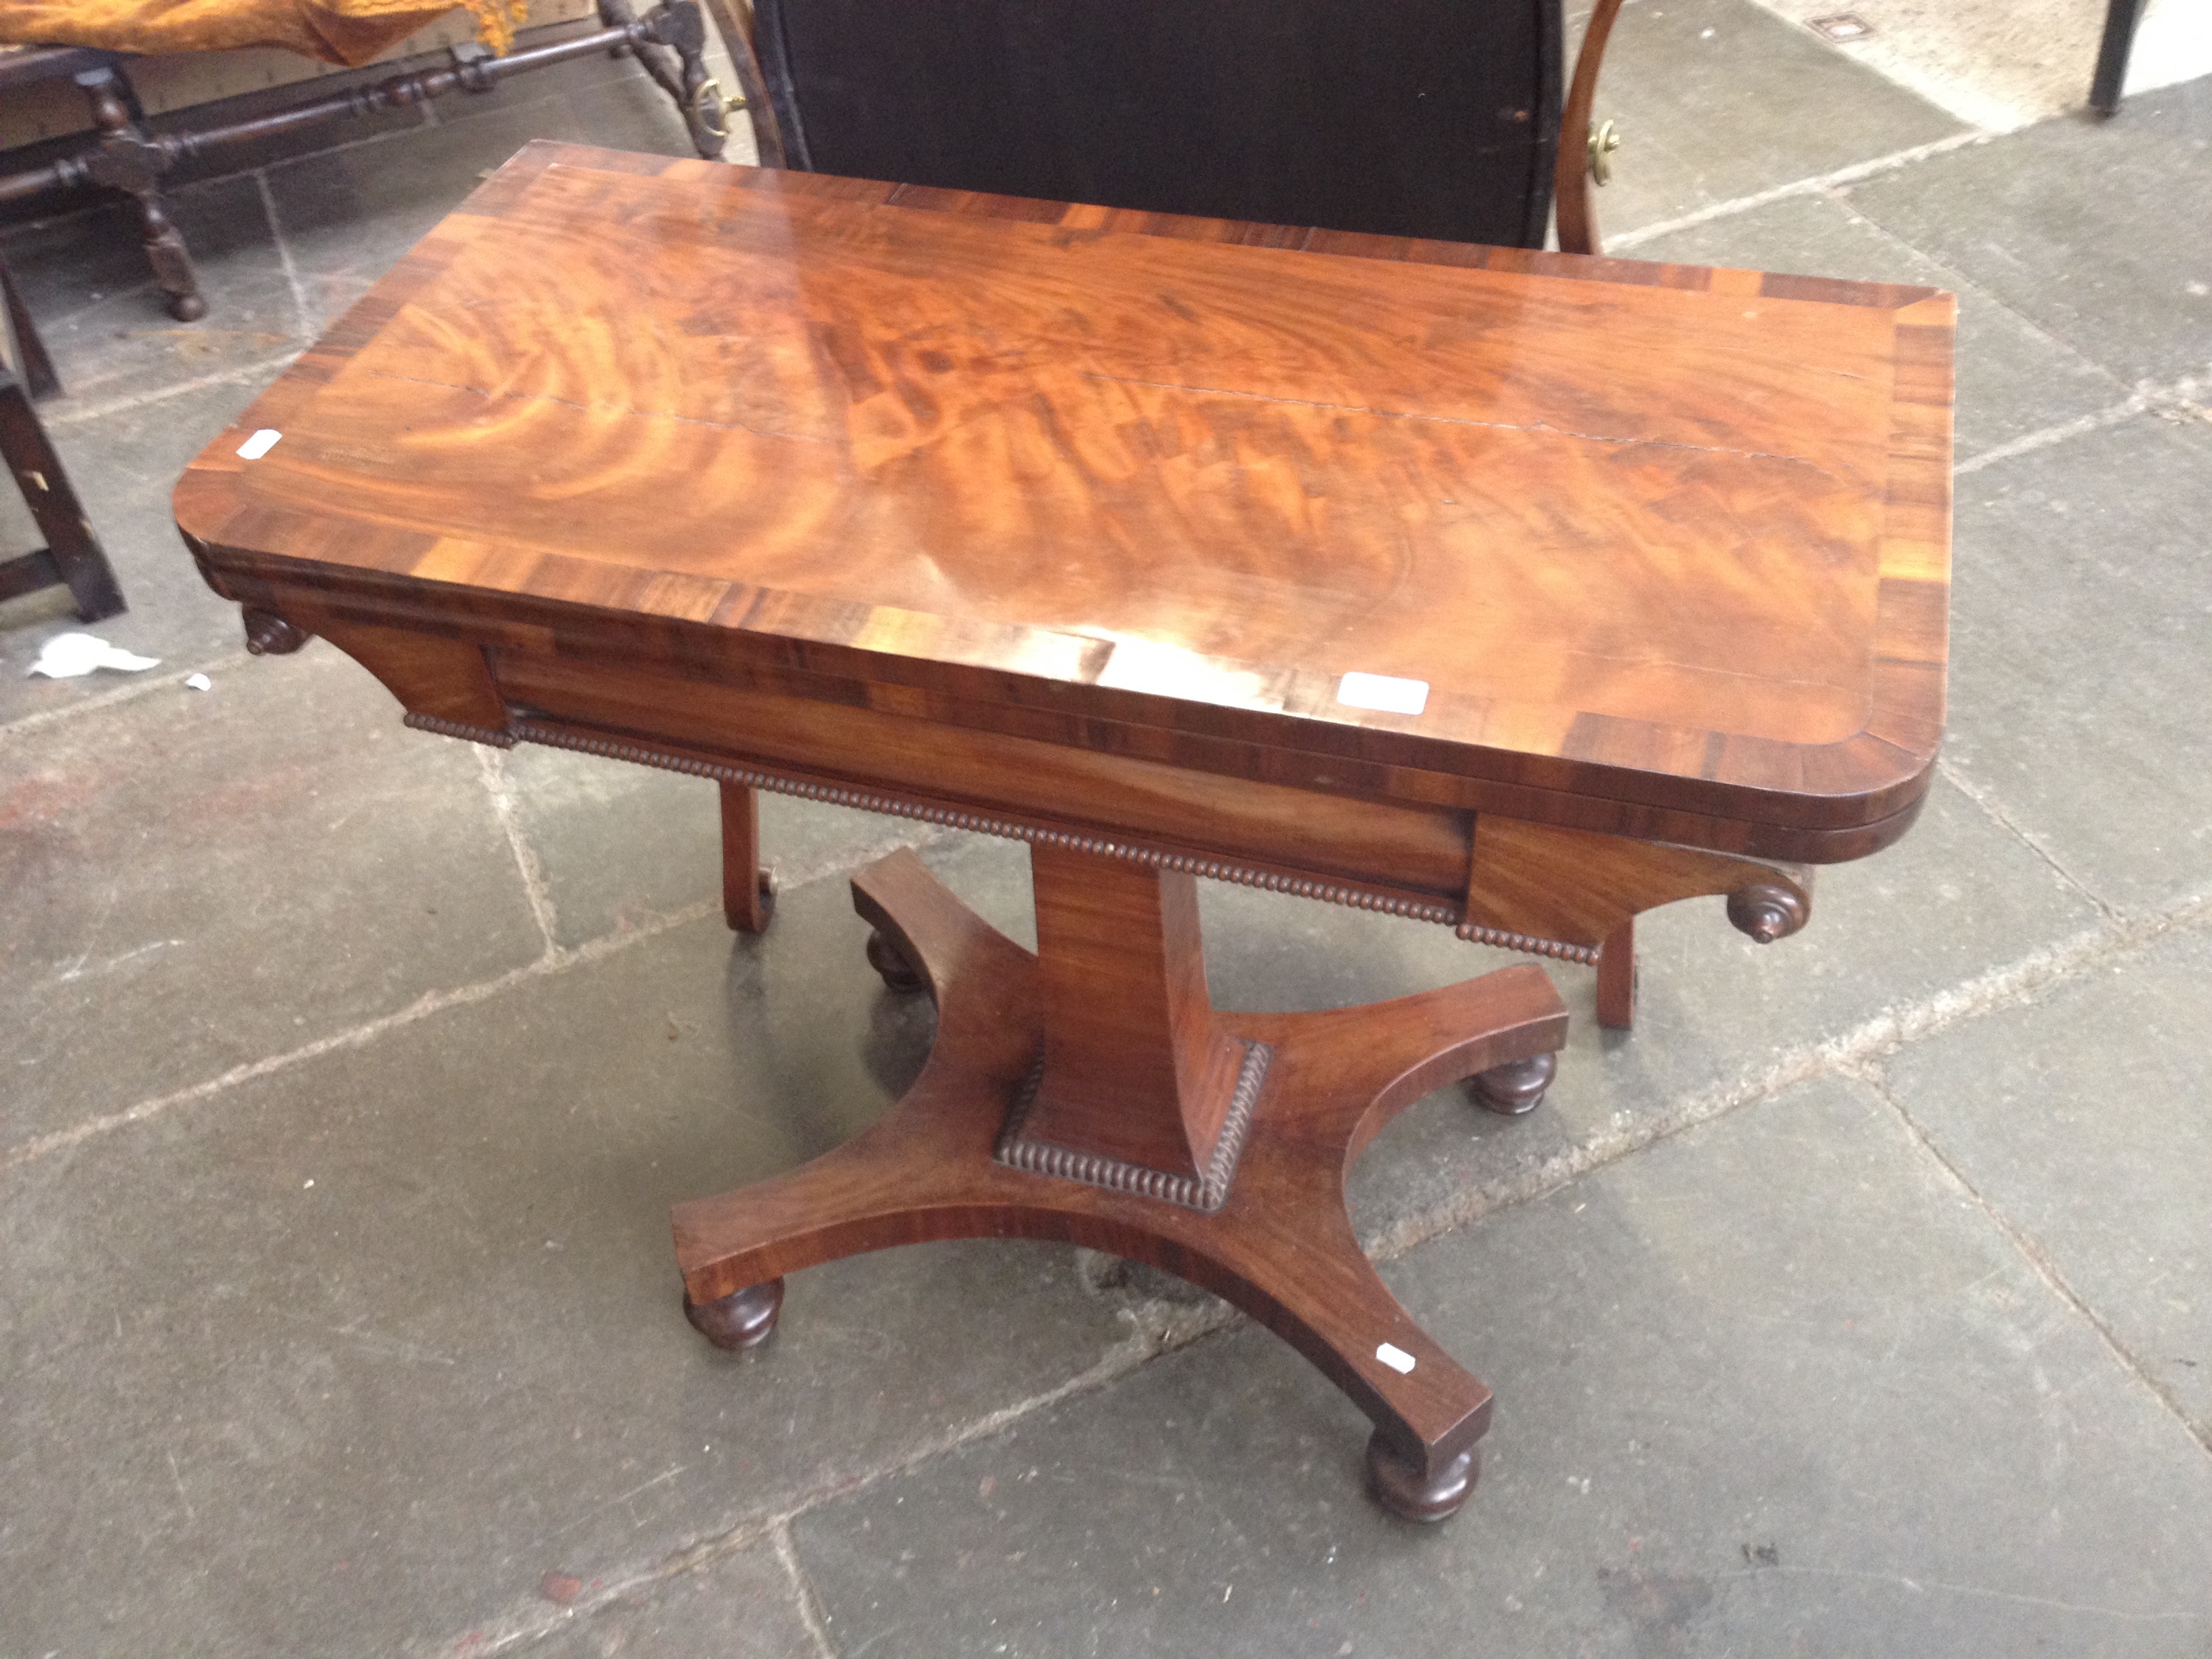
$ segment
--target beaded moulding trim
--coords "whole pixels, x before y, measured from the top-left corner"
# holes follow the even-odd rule
[[[461,738],[501,749],[512,748],[518,739],[514,732],[481,727],[439,717],[409,712],[404,715],[404,724],[411,728],[444,736]]]
[[[521,720],[508,728],[507,741],[520,739],[678,771],[805,799],[1073,851],[1115,857],[1152,866],[1448,926],[1458,924],[1460,914],[1450,906],[1409,899],[1076,832],[1042,827],[975,811],[913,802],[866,790],[789,779],[752,769],[662,752],[640,745],[586,736]]]
[[[1572,944],[1471,923],[1461,923],[1454,930],[1461,939],[1492,945],[1518,953],[1535,955],[1591,965],[1598,961],[1601,947]]]
[[[1162,1200],[1208,1214],[1218,1210],[1226,1198],[1273,1054],[1271,1044],[1248,1041],[1228,1111],[1203,1176],[1175,1175],[1096,1153],[1087,1153],[1022,1136],[1042,1082],[1044,1065],[1042,1053],[1017,1090],[994,1156],[998,1164],[1031,1174],[1071,1180],[1115,1192]]]
[[[963,809],[936,806],[858,788],[790,779],[756,769],[673,754],[636,744],[581,734],[520,718],[501,731],[410,713],[404,720],[410,727],[508,749],[520,740],[647,765],[804,799],[1073,851],[1121,858],[1146,866],[1454,927],[1459,939],[1522,953],[1593,965],[1600,949],[1465,922],[1454,907],[1399,896],[1066,830],[1045,828]]]

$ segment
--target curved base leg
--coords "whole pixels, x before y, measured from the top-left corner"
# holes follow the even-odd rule
[[[1222,1036],[1273,1048],[1241,1159],[1221,1207],[1211,1212],[1068,1178],[1030,1173],[994,1161],[1010,1104],[1034,1064],[1042,1040],[1036,960],[961,906],[908,851],[866,868],[854,881],[855,907],[881,934],[884,951],[916,968],[939,1001],[938,1037],[920,1079],[888,1115],[847,1145],[793,1171],[743,1189],[678,1206],[672,1218],[689,1300],[702,1308],[807,1266],[895,1244],[977,1237],[1052,1238],[1151,1263],[1228,1299],[1303,1352],[1376,1423],[1370,1478],[1385,1504],[1414,1518],[1443,1519],[1473,1486],[1474,1444],[1487,1426],[1491,1394],[1425,1334],[1392,1296],[1361,1250],[1343,1206],[1344,1176],[1369,1140],[1398,1110],[1454,1080],[1548,1060],[1565,1036],[1567,1013],[1542,972],[1527,965],[1393,1002],[1301,1015],[1209,1014]]]
[[[1444,1521],[1457,1513],[1473,1491],[1480,1474],[1480,1446],[1470,1446],[1433,1473],[1398,1454],[1379,1430],[1369,1440],[1364,1462],[1369,1492],[1382,1507],[1402,1519],[1427,1524]]]
[[[784,1291],[783,1280],[778,1279],[751,1285],[703,1304],[695,1303],[687,1291],[683,1306],[687,1320],[715,1346],[732,1352],[756,1348],[773,1334],[780,1314]]]

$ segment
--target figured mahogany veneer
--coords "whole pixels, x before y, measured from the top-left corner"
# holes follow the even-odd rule
[[[178,520],[210,584],[245,607],[253,649],[281,653],[319,633],[371,669],[422,729],[500,744],[539,742],[690,772],[721,787],[731,925],[765,925],[754,792],[762,787],[1018,838],[1030,844],[1041,948],[1032,958],[966,914],[904,855],[855,882],[878,970],[938,997],[939,1035],[921,1081],[878,1128],[802,1171],[678,1210],[678,1250],[692,1321],[726,1346],[766,1339],[787,1271],[860,1249],[975,1233],[1070,1238],[1154,1261],[1230,1297],[1304,1351],[1376,1419],[1370,1482],[1397,1513],[1434,1520],[1464,1500],[1489,1395],[1413,1328],[1361,1258],[1340,1207],[1343,1168],[1394,1110],[1459,1077],[1492,1112],[1528,1110],[1551,1079],[1565,1012],[1534,967],[1370,1008],[1293,1016],[1218,1012],[1208,1000],[1192,883],[1218,878],[1455,927],[1463,937],[1598,966],[1601,1020],[1631,1018],[1635,915],[1702,893],[1760,940],[1805,924],[1811,864],[1869,854],[1905,831],[1928,787],[1942,720],[1948,579],[1950,297],[1929,291],[1167,217],[536,144],[488,181],[192,465],[176,492]]]
[[[280,613],[304,600],[361,622],[426,623],[493,652],[577,659],[597,651],[684,680],[804,672],[871,708],[1253,778],[1782,860],[1860,856],[1900,834],[1926,786],[1941,720],[1948,570],[1950,297],[1929,291],[1166,218],[541,145],[530,146],[441,225],[197,462],[179,487],[179,519],[222,592]],[[1420,714],[1378,713],[1337,701],[1347,671],[1425,681]],[[285,434],[259,461],[234,453],[257,427]]]

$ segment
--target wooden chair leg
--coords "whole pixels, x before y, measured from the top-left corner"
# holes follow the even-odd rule
[[[1601,239],[1591,194],[1593,155],[1591,119],[1600,70],[1611,30],[1624,0],[1596,0],[1579,51],[1561,124],[1554,171],[1554,201],[1559,247],[1562,252],[1601,255]]]
[[[757,934],[765,929],[773,914],[774,898],[772,878],[760,865],[757,793],[750,786],[726,782],[720,784],[725,915],[733,931]]]
[[[734,68],[755,138],[758,166],[780,168],[787,166],[787,154],[780,125],[761,70],[754,43],[754,10],[750,0],[705,0],[705,4]]]
[[[4,303],[5,324],[15,345],[21,377],[30,396],[35,400],[59,393],[60,382],[10,270],[0,261],[0,303]]]
[[[2110,0],[2088,102],[2091,111],[2100,117],[2109,117],[2117,112],[2121,100],[2135,33],[2147,0]]]
[[[719,88],[710,83],[704,64],[705,21],[696,0],[665,0],[642,20],[651,28],[650,45],[641,42],[634,48],[638,63],[672,100],[700,157],[708,160],[720,159],[727,137],[726,106]],[[625,28],[639,21],[628,0],[599,0],[598,9],[603,26]]]
[[[167,310],[179,321],[190,322],[204,319],[209,307],[198,285],[196,269],[180,232],[169,216],[166,204],[158,190],[149,188],[136,194],[143,247],[156,284],[167,297]]]
[[[1634,921],[1632,916],[1608,935],[1601,948],[1597,966],[1598,971],[1596,1011],[1598,1023],[1604,1028],[1624,1030],[1632,1026],[1637,987],[1637,969],[1634,937]]]
[[[658,16],[660,36],[677,57],[679,88],[674,94],[694,147],[702,160],[720,160],[728,137],[727,116],[736,102],[708,74],[704,56],[707,27],[697,0],[666,0]]]
[[[142,241],[155,282],[167,297],[167,309],[179,321],[196,321],[208,311],[185,242],[169,216],[159,185],[172,163],[169,154],[150,142],[135,117],[136,95],[118,68],[107,67],[82,72],[74,78],[88,100],[101,140],[85,161],[92,182],[128,194],[137,204]]]
[[[33,410],[24,386],[11,371],[0,367],[0,451],[47,546],[0,563],[0,599],[61,583],[69,586],[82,621],[97,621],[121,612],[126,607],[104,551],[95,539],[58,458]]]

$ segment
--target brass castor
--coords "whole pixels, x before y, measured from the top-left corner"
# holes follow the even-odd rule
[[[1419,1467],[1389,1446],[1378,1429],[1370,1437],[1364,1457],[1369,1492],[1383,1508],[1402,1519],[1420,1523],[1438,1523],[1457,1513],[1474,1487],[1480,1473],[1480,1448],[1474,1445],[1445,1463],[1432,1480]]]
[[[923,976],[904,958],[879,930],[873,930],[869,936],[865,951],[868,962],[883,980],[888,988],[896,993],[908,993],[925,989],[927,982]]]
[[[784,1281],[780,1278],[747,1287],[704,1304],[694,1304],[687,1294],[683,1306],[689,1322],[716,1346],[732,1352],[750,1350],[766,1340],[775,1328],[783,1298]]]
[[[1511,1062],[1474,1075],[1469,1081],[1469,1090],[1477,1104],[1498,1115],[1518,1116],[1530,1112],[1540,1103],[1557,1072],[1557,1055],[1547,1052],[1523,1060]]]

